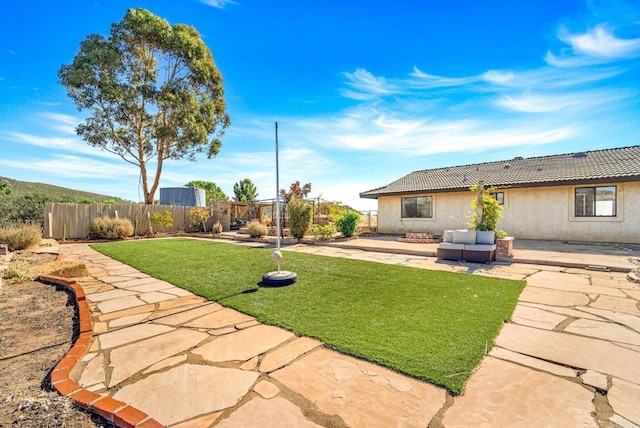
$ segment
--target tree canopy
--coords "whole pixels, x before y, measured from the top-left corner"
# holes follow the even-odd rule
[[[246,178],[234,184],[234,188],[233,189],[236,201],[242,202],[253,201],[257,199],[258,195],[257,189],[254,184],[249,178]]]
[[[184,186],[190,187],[194,187],[204,189],[206,193],[206,198],[207,202],[216,201],[228,201],[229,199],[222,189],[213,182],[207,181],[196,180],[188,182]]]
[[[79,51],[70,64],[62,66],[58,73],[60,83],[67,88],[67,93],[80,111],[89,111],[85,121],[76,128],[76,132],[91,145],[118,155],[127,162],[139,167],[145,202],[152,205],[159,183],[164,161],[182,159],[195,160],[198,153],[205,153],[210,159],[220,151],[221,143],[220,138],[230,123],[223,95],[222,76],[215,64],[212,54],[195,28],[182,24],[171,25],[165,20],[144,9],[129,9],[121,22],[112,24],[110,36],[90,35],[81,43]],[[150,169],[154,167],[155,173],[150,180]]]
[[[296,181],[290,185],[288,192],[286,189],[280,189],[280,196],[287,202],[293,198],[302,199],[306,197],[311,191],[311,187],[312,187],[311,183],[307,183],[302,186],[300,185],[300,181]]]

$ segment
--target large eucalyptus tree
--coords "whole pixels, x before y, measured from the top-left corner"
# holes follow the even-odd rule
[[[126,161],[139,167],[145,203],[152,204],[159,184],[164,161],[170,159],[184,159],[195,160],[198,153],[205,153],[210,159],[219,152],[221,144],[220,138],[230,123],[223,95],[222,76],[215,64],[212,54],[195,28],[182,24],[171,25],[165,20],[144,9],[130,9],[121,22],[112,24],[110,36],[90,35],[81,43],[79,51],[70,64],[62,66],[58,73],[60,81],[79,110],[89,112],[85,120],[75,131],[91,145],[118,155]],[[149,170],[154,166],[156,171],[152,176]]]

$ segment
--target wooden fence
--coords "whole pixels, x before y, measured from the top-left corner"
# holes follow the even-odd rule
[[[155,213],[164,214],[167,210],[171,213],[173,220],[173,228],[158,230],[154,227],[153,232],[168,232],[198,230],[203,230],[199,227],[190,225],[189,211],[192,207],[169,205],[121,204],[82,204],[47,202],[45,206],[45,215],[44,236],[55,239],[84,239],[88,237],[89,225],[95,218],[106,216],[112,218],[125,218],[130,220],[134,226],[134,235],[144,235],[151,232],[150,217]],[[206,224],[207,230],[211,230],[212,225],[215,220],[221,221],[224,229],[228,231],[229,217],[227,209],[226,215],[219,215],[213,214]]]

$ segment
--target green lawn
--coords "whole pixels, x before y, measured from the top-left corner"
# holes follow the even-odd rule
[[[299,281],[292,286],[277,288],[262,288],[257,285],[265,272],[276,270],[270,259],[271,249],[254,248],[226,243],[186,239],[155,239],[94,244],[93,248],[149,274],[205,297],[254,316],[267,323],[281,326],[299,334],[317,338],[332,348],[381,364],[407,374],[445,387],[456,394],[460,392],[472,371],[490,348],[504,321],[508,320],[514,310],[518,296],[526,284],[522,281],[496,279],[473,275],[434,271],[362,261],[312,255],[285,251],[282,269],[296,271]]]

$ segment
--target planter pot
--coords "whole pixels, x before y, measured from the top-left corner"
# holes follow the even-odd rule
[[[496,239],[496,261],[511,262],[513,258],[513,245],[514,237],[506,237],[504,238]]]

